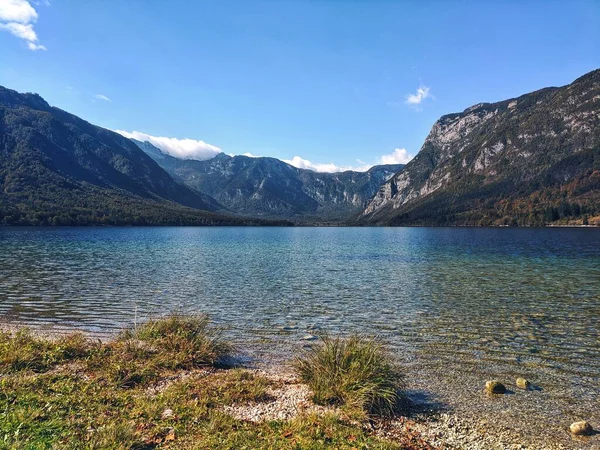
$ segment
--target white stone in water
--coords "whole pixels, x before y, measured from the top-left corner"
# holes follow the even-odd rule
[[[302,340],[308,341],[312,341],[318,339],[318,337],[314,335],[307,335],[303,337]]]

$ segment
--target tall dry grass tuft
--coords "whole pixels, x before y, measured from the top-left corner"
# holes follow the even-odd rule
[[[393,359],[385,350],[382,344],[375,339],[357,335],[344,338],[324,335],[321,341],[296,360],[294,366],[301,380],[309,386],[314,394],[314,402],[321,404],[330,404],[339,405],[353,412],[357,412],[362,415],[375,415],[390,416],[399,412],[405,404],[404,383],[404,376]]]
[[[190,316],[171,315],[166,317],[151,319],[142,324],[123,331],[115,340],[105,345],[88,360],[88,368],[103,374],[103,378],[119,387],[131,388],[155,381],[165,372],[181,370],[189,370],[204,367],[221,367],[229,360],[234,348],[223,338],[220,330],[213,326],[206,315]]]

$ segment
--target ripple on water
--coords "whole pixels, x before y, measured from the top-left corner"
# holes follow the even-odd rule
[[[600,400],[600,230],[585,229],[553,229],[221,228],[78,228],[29,229],[5,228],[0,230],[0,313],[5,320],[57,328],[76,327],[95,332],[110,332],[149,316],[171,312],[206,312],[227,329],[232,338],[240,341],[269,342],[269,351],[278,352],[298,343],[303,336],[323,331],[343,332],[356,331],[382,335],[398,355],[433,371],[443,368],[449,373],[479,373],[478,377],[523,375],[544,384],[546,398],[552,399],[560,412],[578,410],[593,417],[592,404]]]

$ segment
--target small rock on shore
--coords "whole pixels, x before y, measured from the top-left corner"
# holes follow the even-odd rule
[[[584,421],[578,421],[580,422],[575,422],[570,425],[570,432],[575,435],[583,435],[581,436],[591,435],[593,431],[592,427],[588,422]]]
[[[521,377],[516,379],[516,385],[518,388],[526,390],[529,389],[530,385],[530,382],[526,379]]]
[[[485,389],[487,393],[494,394],[503,394],[506,392],[506,388],[501,382],[494,380],[490,381],[487,381],[485,385]]]

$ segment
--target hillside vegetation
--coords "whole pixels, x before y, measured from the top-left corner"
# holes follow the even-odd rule
[[[37,94],[22,94],[0,87],[0,224],[23,225],[202,225],[255,224],[261,221],[234,218],[212,212],[223,208],[213,199],[177,183],[148,156],[129,140],[114,132],[98,127],[48,104]]]

